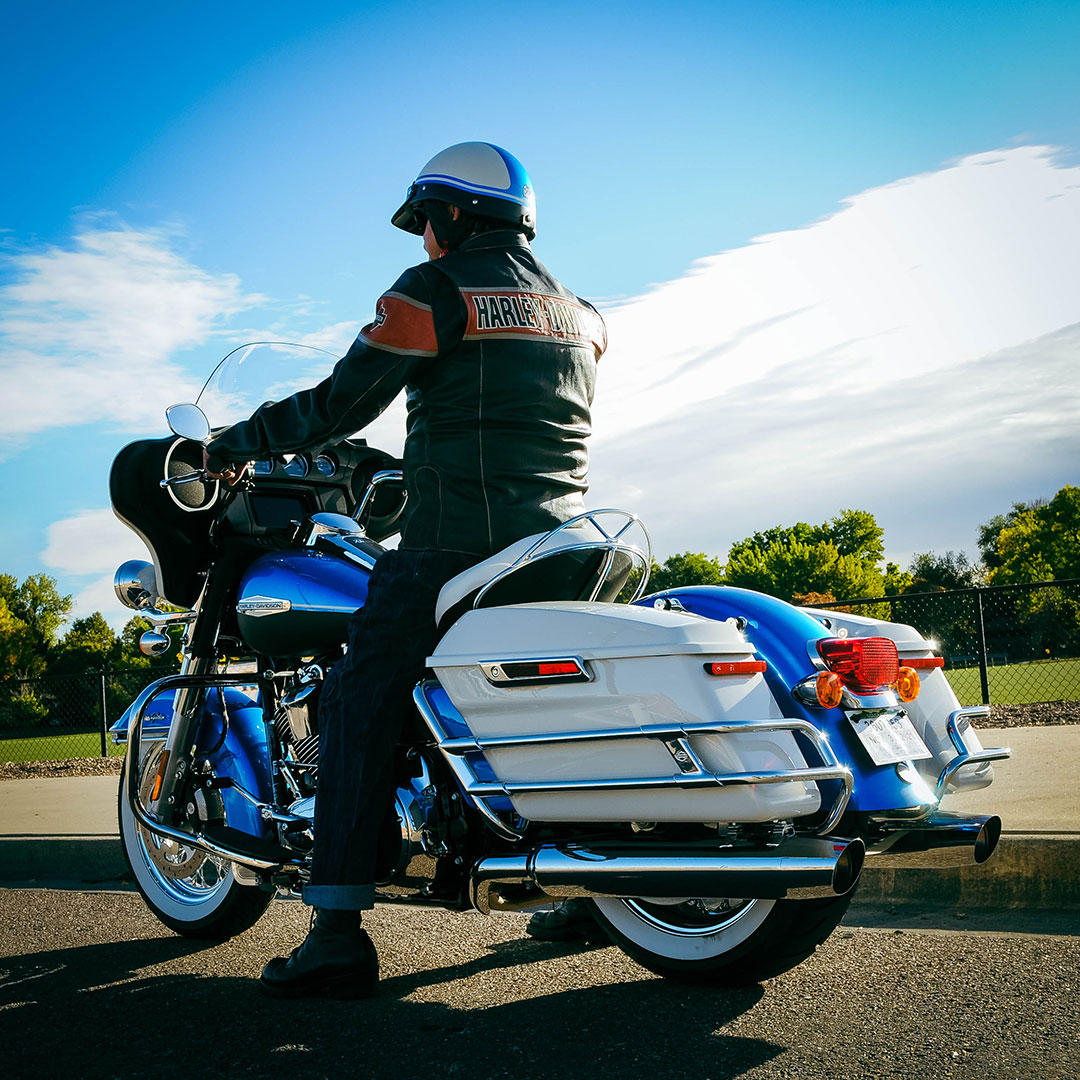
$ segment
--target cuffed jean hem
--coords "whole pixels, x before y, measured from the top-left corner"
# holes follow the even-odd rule
[[[304,885],[302,889],[302,899],[306,905],[321,909],[344,910],[356,911],[372,909],[374,905],[375,884],[362,885],[333,886],[321,885]]]

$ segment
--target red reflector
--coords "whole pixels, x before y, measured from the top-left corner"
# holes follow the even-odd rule
[[[903,662],[904,666],[917,670],[939,669],[944,667],[944,657],[931,656],[923,658],[905,658]]]
[[[726,662],[711,662],[704,665],[707,672],[713,675],[734,675],[764,673],[768,667],[764,660],[752,660],[750,661]]]
[[[576,675],[580,673],[580,669],[576,663],[572,661],[560,661],[556,662],[539,662],[537,674],[541,676]]]
[[[899,661],[896,645],[891,639],[882,637],[863,638],[825,638],[817,642],[818,652],[830,670],[836,673],[849,689],[858,694],[867,694],[894,684],[899,674]]]

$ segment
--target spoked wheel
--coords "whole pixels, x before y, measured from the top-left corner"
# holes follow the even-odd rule
[[[842,896],[811,900],[644,898],[593,898],[594,914],[616,945],[647,969],[676,981],[721,986],[749,985],[785,972],[809,956],[840,922],[852,899],[852,892]]]
[[[127,771],[132,765],[130,755],[125,761],[119,789],[119,822],[122,847],[139,891],[155,916],[169,928],[185,936],[221,941],[251,927],[269,906],[274,894],[237,882],[231,862],[206,853],[198,848],[155,836],[136,822],[126,795]],[[145,803],[152,788],[163,743],[146,744],[140,775],[140,792]]]

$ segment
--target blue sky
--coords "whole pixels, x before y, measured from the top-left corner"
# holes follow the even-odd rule
[[[539,197],[538,253],[573,290],[607,304],[614,332],[598,388],[594,469],[596,498],[630,503],[651,525],[660,554],[689,548],[719,553],[748,531],[859,505],[878,513],[891,555],[974,546],[974,525],[997,511],[1076,479],[1077,440],[1066,415],[1010,443],[1008,462],[988,469],[983,448],[996,431],[1029,431],[1017,416],[979,411],[1003,397],[992,384],[982,402],[974,370],[1067,372],[1080,307],[1074,177],[1080,142],[1080,5],[1072,3],[828,3],[803,2],[507,5],[228,3],[5,6],[0,22],[6,50],[0,135],[16,164],[0,176],[0,347],[9,413],[0,423],[3,570],[21,575],[46,568],[86,607],[98,598],[118,541],[105,527],[107,465],[119,444],[155,428],[162,407],[249,330],[344,344],[403,266],[422,258],[416,241],[387,223],[417,168],[440,147],[474,137],[501,143],[526,161]],[[897,461],[925,451],[918,510],[902,512],[864,477],[845,487],[807,468],[806,448],[841,445],[880,414],[885,370],[901,371],[900,345],[926,356],[923,390],[908,384],[896,397]],[[798,433],[782,404],[837,392],[829,357],[859,366],[861,389],[842,376],[845,409]],[[955,406],[983,418],[981,428],[936,415],[930,406],[950,399],[949,378],[973,395]],[[908,280],[888,261],[894,249],[924,276],[919,289],[889,308]],[[925,245],[858,245],[883,225]],[[849,264],[856,251],[882,289],[868,300]],[[666,406],[649,387],[682,369],[702,378],[669,380]],[[1033,417],[1062,396],[1049,390],[1020,410]],[[791,329],[790,340],[756,333],[763,321]],[[883,476],[880,447],[858,451]],[[649,357],[638,347],[661,324]]]

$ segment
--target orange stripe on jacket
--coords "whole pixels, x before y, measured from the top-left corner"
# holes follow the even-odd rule
[[[387,351],[405,355],[430,356],[437,355],[438,347],[432,311],[430,307],[400,293],[386,292],[377,302],[375,320],[360,331],[359,337],[367,344]]]

